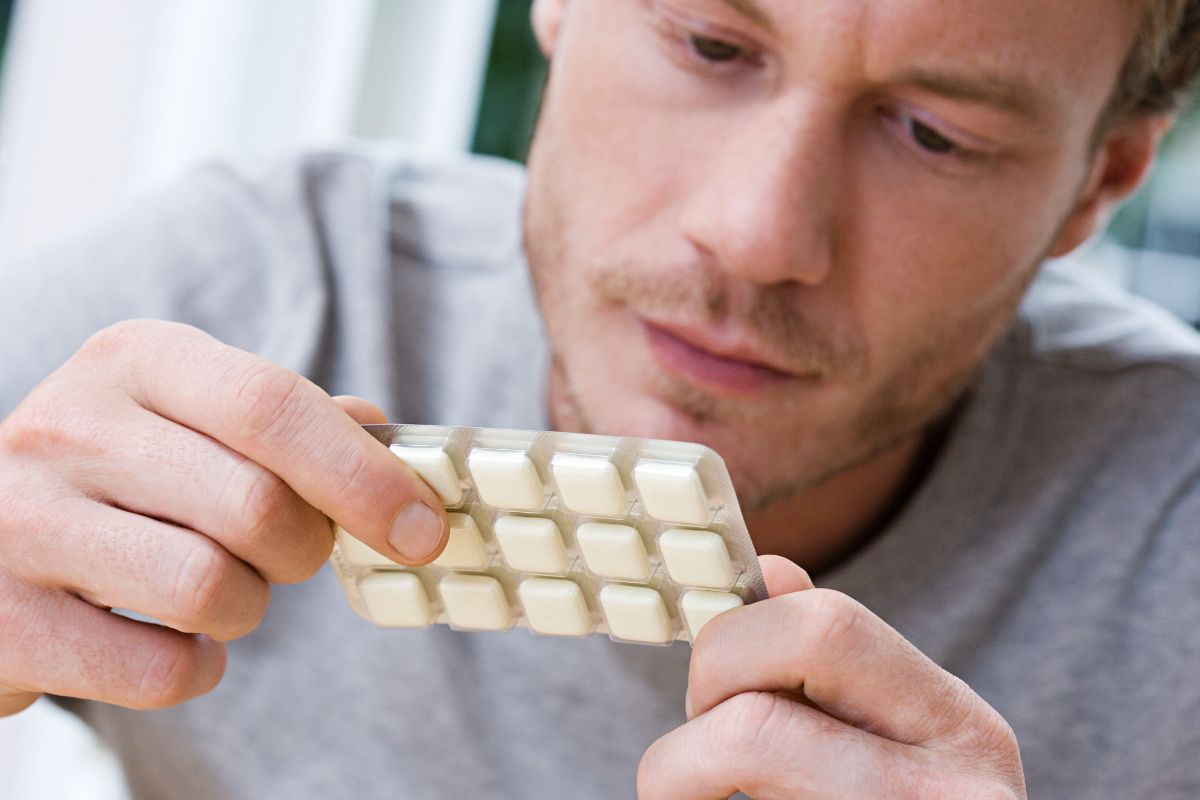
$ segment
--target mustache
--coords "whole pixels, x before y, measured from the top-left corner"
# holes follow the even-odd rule
[[[854,339],[837,336],[796,309],[792,292],[785,286],[754,286],[748,301],[733,302],[728,289],[719,278],[700,268],[674,268],[657,272],[642,272],[624,263],[593,263],[587,275],[587,282],[594,293],[605,301],[625,307],[637,315],[677,322],[732,323],[749,334],[756,346],[775,364],[791,373],[854,377],[865,369],[865,349]]]

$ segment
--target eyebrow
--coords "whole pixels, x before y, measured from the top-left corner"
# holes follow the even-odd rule
[[[722,0],[725,4],[738,13],[757,24],[769,32],[774,32],[774,26],[771,17],[753,0]]]
[[[899,82],[917,87],[948,98],[991,106],[1000,110],[1035,121],[1043,118],[1045,99],[1037,90],[1031,81],[1018,77],[1004,77],[990,74],[962,75],[917,69],[906,73]]]
[[[1007,77],[983,73],[977,75],[945,73],[924,69],[914,69],[904,75],[900,81],[948,98],[994,107],[1002,111],[1034,121],[1042,121],[1045,116],[1045,99],[1036,89],[1033,81],[1020,77]],[[769,33],[775,33],[775,26],[769,14],[754,0],[721,0],[726,6],[760,26]]]

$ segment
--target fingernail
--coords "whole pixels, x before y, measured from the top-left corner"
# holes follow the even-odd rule
[[[392,524],[388,538],[389,544],[410,562],[424,561],[434,552],[442,539],[444,528],[442,519],[433,509],[420,502],[412,502],[397,515]]]
[[[686,717],[689,721],[694,717],[693,710],[694,712],[690,690],[685,694],[685,713]]]

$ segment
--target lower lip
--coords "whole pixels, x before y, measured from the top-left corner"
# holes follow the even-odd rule
[[[651,352],[665,369],[708,386],[739,393],[748,393],[773,388],[802,378],[735,359],[725,358],[696,347],[666,331],[644,321],[640,321]]]

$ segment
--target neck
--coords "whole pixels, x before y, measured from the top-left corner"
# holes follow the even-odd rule
[[[866,462],[841,473],[815,487],[745,516],[758,553],[780,555],[802,566],[813,575],[824,572],[840,563],[869,541],[892,517],[912,492],[929,463],[925,436],[915,435]]]

